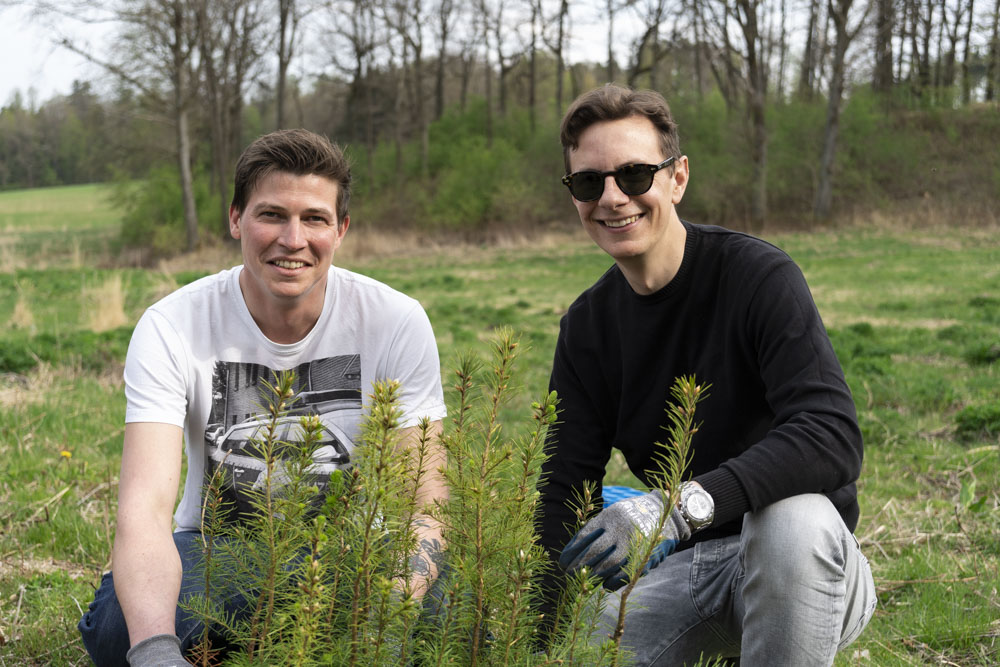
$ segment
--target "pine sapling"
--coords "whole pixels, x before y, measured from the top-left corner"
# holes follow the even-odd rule
[[[612,637],[615,649],[612,656],[612,666],[618,667],[622,655],[621,640],[625,629],[627,601],[639,578],[644,571],[660,541],[660,536],[670,517],[670,508],[675,507],[684,475],[691,462],[693,454],[691,443],[700,426],[694,422],[695,410],[698,402],[706,396],[708,387],[698,384],[693,376],[683,376],[676,379],[671,389],[672,401],[668,403],[667,411],[670,421],[667,443],[656,443],[657,450],[653,457],[657,467],[649,475],[661,497],[665,509],[648,536],[644,536],[637,530],[633,538],[626,567],[628,582],[621,591],[616,625]]]

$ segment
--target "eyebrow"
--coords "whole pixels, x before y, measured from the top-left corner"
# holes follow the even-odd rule
[[[264,201],[257,204],[252,208],[251,213],[256,214],[269,209],[283,212],[287,212],[289,210],[284,206]],[[329,216],[333,215],[333,210],[323,207],[310,207],[302,211],[303,214],[319,214]]]

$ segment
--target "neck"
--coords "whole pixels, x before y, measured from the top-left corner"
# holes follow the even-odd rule
[[[296,298],[281,299],[273,298],[256,298],[247,292],[252,287],[247,284],[245,271],[238,279],[243,298],[252,318],[264,336],[275,343],[290,344],[300,341],[312,330],[322,313],[325,301],[326,281],[322,281],[316,288]]]
[[[645,295],[655,293],[670,283],[677,274],[683,261],[687,230],[676,216],[658,243],[647,252],[639,256],[616,259],[618,265],[630,287],[638,294]]]

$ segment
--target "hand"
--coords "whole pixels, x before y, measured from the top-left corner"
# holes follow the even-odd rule
[[[180,640],[176,635],[158,634],[141,641],[130,649],[126,655],[126,659],[131,667],[189,667],[190,663],[185,660],[181,652],[181,645]]]
[[[603,509],[599,514],[586,523],[564,548],[559,559],[559,564],[569,573],[584,567],[592,569],[595,575],[603,580],[604,587],[613,591],[627,584],[628,576],[624,569],[627,563],[632,536],[638,531],[643,537],[649,537],[657,527],[664,510],[663,492],[655,491],[623,500]],[[677,508],[673,506],[659,534],[662,540],[654,550],[639,576],[645,574],[673,552],[679,542],[689,539],[691,535],[690,529]]]

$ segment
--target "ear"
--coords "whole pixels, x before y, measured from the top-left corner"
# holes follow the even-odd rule
[[[673,178],[674,184],[671,198],[674,205],[679,204],[682,199],[689,181],[689,168],[688,157],[684,155],[674,162]]]
[[[229,211],[229,228],[232,238],[239,240],[241,238],[241,234],[239,225],[240,221],[240,212],[236,207],[231,205]]]

